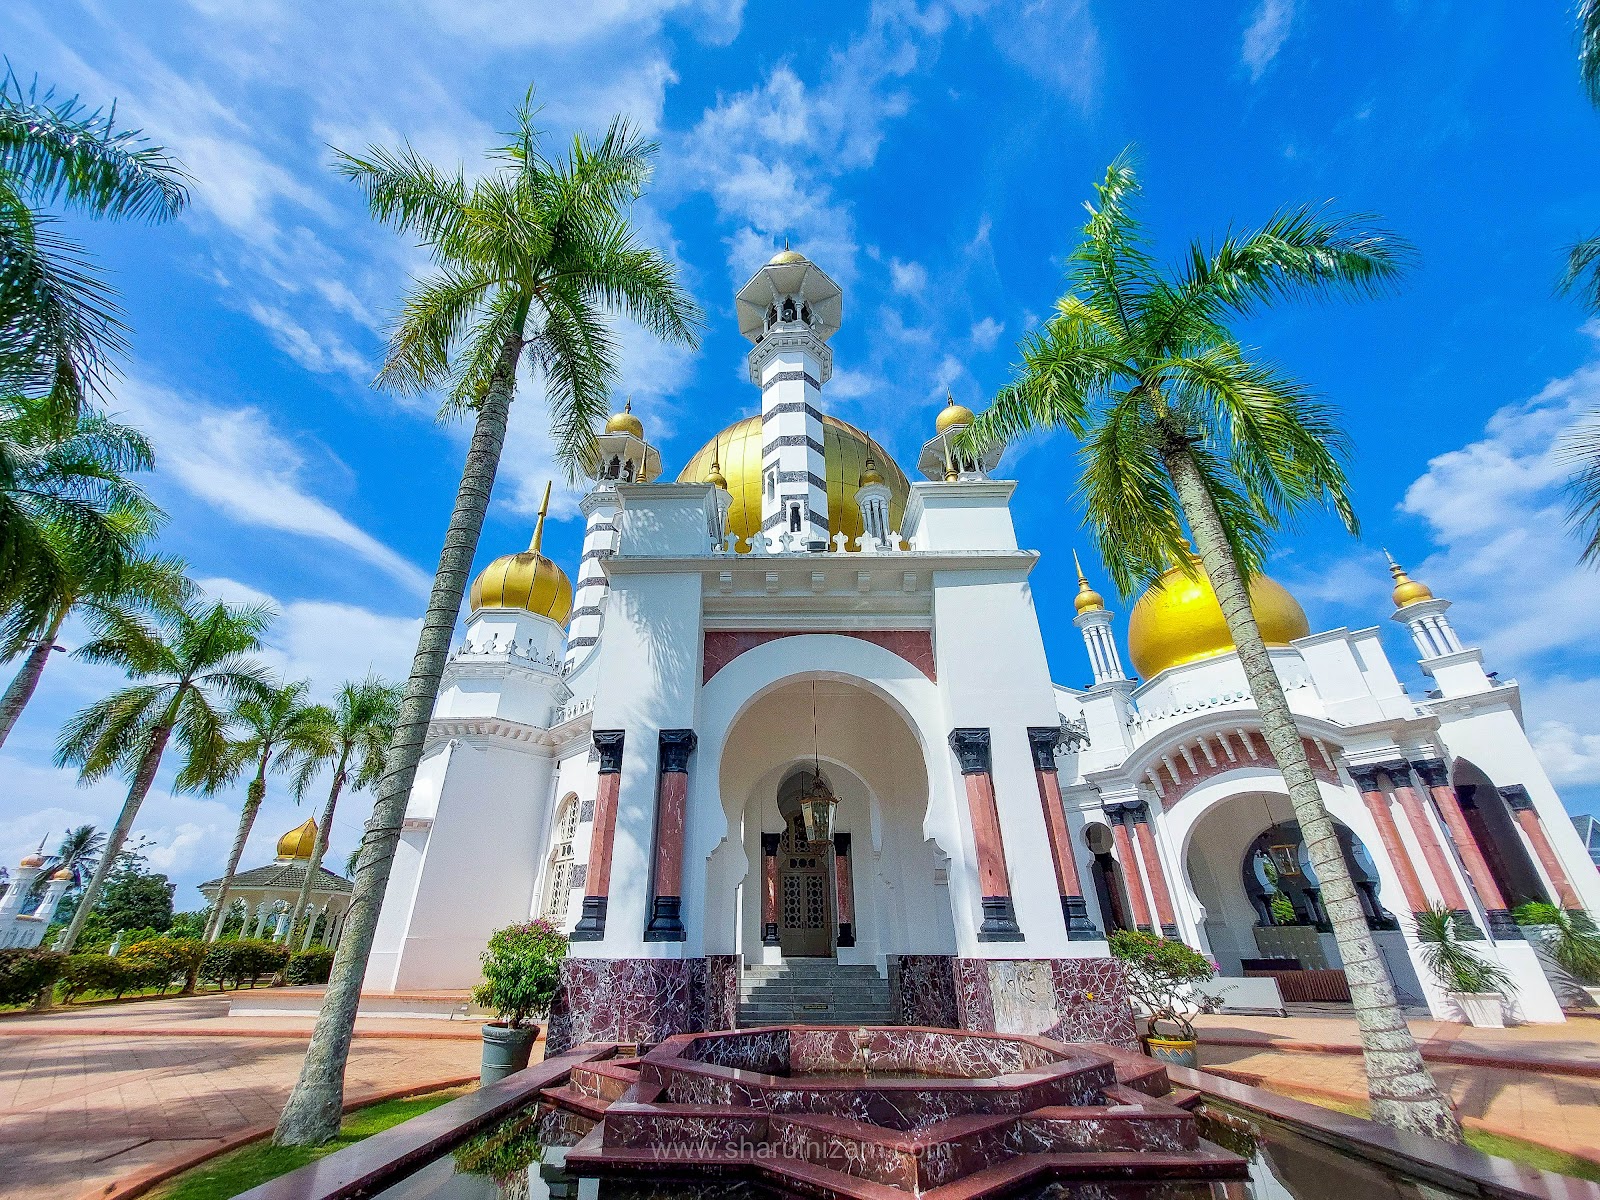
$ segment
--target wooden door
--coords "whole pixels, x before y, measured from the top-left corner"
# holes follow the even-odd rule
[[[801,816],[790,815],[779,849],[779,940],[782,953],[787,957],[830,957],[833,953],[833,909],[831,893],[832,847],[829,843],[814,847],[806,840]]]

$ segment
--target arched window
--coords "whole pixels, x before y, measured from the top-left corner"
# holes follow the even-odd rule
[[[559,923],[564,920],[568,905],[573,873],[573,843],[579,819],[579,803],[575,793],[569,793],[562,799],[555,826],[546,874],[546,890],[542,912],[543,917]]]

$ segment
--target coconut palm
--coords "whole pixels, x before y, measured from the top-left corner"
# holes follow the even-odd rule
[[[1585,545],[1579,560],[1591,566],[1600,563],[1600,414],[1591,413],[1587,421],[1575,428],[1562,440],[1561,453],[1576,469],[1568,488],[1568,523],[1582,538]],[[1568,248],[1566,270],[1560,285],[1563,292],[1578,295],[1587,309],[1600,314],[1600,235],[1591,236]],[[1578,9],[1579,63],[1580,78],[1591,103],[1600,106],[1600,0],[1582,0]]]
[[[311,722],[311,737],[315,748],[305,756],[295,788],[299,797],[325,764],[333,767],[332,779],[304,879],[288,923],[291,938],[306,907],[331,836],[335,808],[346,785],[356,792],[375,786],[383,775],[387,754],[399,715],[402,689],[370,675],[363,681],[343,684],[332,707],[317,706]]]
[[[74,894],[83,887],[87,877],[92,873],[103,852],[106,836],[91,825],[83,825],[68,830],[53,854],[49,855],[34,881],[30,894],[30,904],[34,897],[42,897],[48,887],[50,876],[63,869],[71,871],[72,881],[67,892]]]
[[[268,686],[257,694],[244,694],[234,703],[226,719],[230,730],[223,769],[208,781],[208,791],[232,782],[240,772],[253,764],[254,772],[247,789],[236,835],[205,927],[205,941],[214,941],[220,933],[231,883],[256,817],[266,795],[268,773],[299,769],[305,761],[315,758],[322,745],[322,708],[306,701],[310,684],[303,681],[280,686]]]
[[[403,392],[444,389],[446,413],[472,413],[474,429],[402,705],[398,727],[363,843],[349,912],[303,1070],[274,1134],[276,1144],[317,1144],[334,1135],[340,1124],[344,1070],[360,989],[408,797],[499,462],[523,354],[543,379],[556,453],[572,471],[592,449],[594,424],[604,412],[616,371],[617,343],[607,315],[623,313],[663,338],[693,345],[699,314],[664,255],[641,244],[626,211],[647,180],[654,148],[618,118],[600,140],[576,136],[566,156],[547,157],[532,120],[530,92],[511,142],[492,151],[494,170],[468,184],[462,171],[447,175],[409,149],[340,156],[341,170],[365,192],[373,215],[423,242],[437,269],[408,295],[377,382]]]
[[[1313,209],[1284,210],[1259,229],[1192,246],[1177,268],[1165,272],[1153,260],[1134,208],[1141,189],[1126,154],[1107,170],[1070,265],[1067,290],[1049,321],[1023,343],[1021,369],[967,434],[973,449],[1040,428],[1064,426],[1083,442],[1079,491],[1108,570],[1124,594],[1154,582],[1174,562],[1204,573],[1216,592],[1261,717],[1263,733],[1286,782],[1329,911],[1355,1001],[1375,1115],[1392,1125],[1459,1141],[1459,1125],[1423,1065],[1372,939],[1290,709],[1250,607],[1245,581],[1259,570],[1274,534],[1306,507],[1326,506],[1355,530],[1340,459],[1346,442],[1331,413],[1304,386],[1247,352],[1226,324],[1281,299],[1322,295],[1369,295],[1383,291],[1399,277],[1409,252],[1403,243],[1356,220]]]
[[[89,662],[120,666],[134,682],[76,714],[65,726],[57,743],[56,764],[77,766],[81,783],[91,783],[116,772],[131,779],[127,797],[60,947],[70,953],[156,775],[169,742],[176,735],[183,761],[175,780],[177,790],[204,790],[227,770],[226,706],[263,693],[269,682],[265,668],[253,658],[274,615],[268,606],[234,606],[218,603],[195,603],[157,616],[151,624],[131,621],[84,645],[78,654]]]

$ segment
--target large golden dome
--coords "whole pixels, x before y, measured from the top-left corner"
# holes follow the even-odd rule
[[[1196,565],[1193,578],[1180,567],[1170,568],[1135,604],[1130,615],[1128,638],[1130,658],[1137,673],[1147,681],[1165,669],[1233,652],[1234,644],[1210,583]],[[1283,647],[1310,633],[1309,621],[1299,603],[1282,585],[1264,576],[1256,576],[1249,585],[1251,603],[1265,643],[1270,647]]]
[[[470,609],[474,613],[484,608],[522,609],[564,625],[571,611],[573,588],[568,576],[558,565],[538,551],[531,549],[520,553],[502,556],[489,563],[473,582],[469,594]]]
[[[317,832],[316,820],[308,819],[300,826],[291,830],[280,838],[277,845],[277,857],[281,860],[309,860],[313,856]]]
[[[830,536],[843,532],[853,540],[865,532],[855,498],[869,455],[890,490],[890,529],[898,531],[909,492],[909,481],[885,450],[863,432],[831,415],[822,416]],[[736,422],[711,439],[690,459],[678,477],[678,483],[706,482],[714,458],[725,476],[733,502],[728,515],[728,529],[746,541],[760,530],[762,519],[762,423],[759,414]]]

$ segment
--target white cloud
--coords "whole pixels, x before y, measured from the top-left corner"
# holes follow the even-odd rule
[[[905,295],[919,295],[925,292],[928,279],[926,268],[915,262],[903,262],[897,258],[891,258],[889,265],[891,285],[894,292]]]
[[[989,316],[986,316],[971,326],[970,336],[975,348],[986,352],[994,348],[1005,328],[1004,324]]]
[[[247,306],[248,313],[267,329],[273,343],[303,368],[317,374],[344,373],[359,383],[367,383],[374,372],[369,364],[336,335],[326,331],[318,335],[313,335],[282,309],[269,307],[253,299]],[[343,308],[346,302],[341,296],[338,305]]]
[[[1101,71],[1100,36],[1089,0],[1008,0],[994,5],[985,0],[971,0],[958,8],[965,11],[985,11],[991,16],[990,29],[996,45],[1009,59],[1031,75],[1067,94],[1082,110],[1090,108],[1098,91]]]
[[[1252,81],[1258,81],[1284,45],[1290,34],[1295,12],[1295,0],[1262,0],[1243,36],[1241,56],[1244,63],[1250,70]]]

